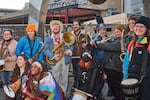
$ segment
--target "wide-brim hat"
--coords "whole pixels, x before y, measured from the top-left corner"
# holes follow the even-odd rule
[[[64,30],[63,29],[63,23],[61,21],[57,20],[52,20],[50,23],[50,27],[51,29],[53,25],[59,25],[60,27],[60,31]]]

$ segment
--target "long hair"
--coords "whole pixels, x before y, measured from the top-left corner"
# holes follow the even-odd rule
[[[147,37],[148,41],[149,44],[150,40],[150,32],[147,28],[146,31],[144,35],[144,37]],[[138,38],[138,37],[134,32],[134,35],[132,39],[133,45],[134,47],[136,43],[136,42]]]
[[[11,82],[13,82],[17,81],[20,77],[20,69],[16,63],[16,66],[14,70],[12,75],[12,79]],[[25,73],[24,71],[23,75],[27,75],[29,73],[30,63],[29,64],[27,57],[23,54],[18,55],[22,57],[23,57],[26,62],[25,67]]]

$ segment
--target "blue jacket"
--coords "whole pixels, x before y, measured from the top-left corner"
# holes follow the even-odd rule
[[[44,44],[45,46],[43,51],[45,56],[46,56],[51,59],[52,57],[53,59],[54,53],[51,51],[54,49],[54,45],[53,38],[50,36],[45,39]],[[65,64],[67,64],[71,63],[71,59],[69,55],[65,55]],[[73,53],[73,45],[72,45],[70,46],[69,47],[69,48]],[[68,47],[68,46],[63,46],[64,51],[65,50],[68,49]]]
[[[31,59],[38,51],[38,50],[42,48],[42,44],[43,42],[42,38],[38,37],[35,38],[33,42],[33,48],[31,48],[30,43],[30,41],[27,36],[23,36],[25,37],[21,37],[18,42],[16,49],[16,54],[18,57],[21,53],[26,54],[24,55],[28,58],[26,59]],[[42,50],[36,59],[36,61],[43,62],[44,58],[43,60],[44,56],[43,52]]]

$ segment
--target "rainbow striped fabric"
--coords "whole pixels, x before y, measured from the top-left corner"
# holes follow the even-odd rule
[[[47,100],[63,100],[63,96],[58,84],[54,78],[51,74],[52,73],[48,72],[48,75],[41,80],[40,80],[39,84],[40,82],[39,87],[39,89],[42,91],[49,91],[50,93],[50,95],[49,95]]]

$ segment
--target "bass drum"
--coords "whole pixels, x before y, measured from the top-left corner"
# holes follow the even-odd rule
[[[121,83],[124,95],[127,97],[133,97],[138,96],[139,90],[139,83],[137,79],[133,78],[129,79],[127,79],[122,81]]]

